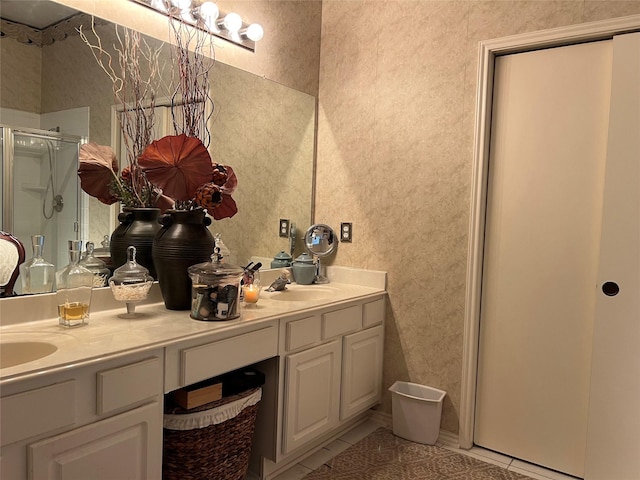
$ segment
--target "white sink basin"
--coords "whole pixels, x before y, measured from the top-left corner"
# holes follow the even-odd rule
[[[57,346],[48,342],[40,341],[2,341],[0,344],[0,369],[6,368],[34,361],[52,354],[58,350]]]
[[[307,301],[322,300],[331,298],[336,295],[336,290],[330,287],[326,287],[315,285],[293,285],[288,287],[285,291],[271,292],[266,292],[270,295],[267,298],[280,301]]]

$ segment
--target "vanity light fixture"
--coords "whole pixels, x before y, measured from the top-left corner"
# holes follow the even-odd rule
[[[182,22],[247,49],[255,52],[255,43],[263,38],[264,31],[261,25],[255,23],[251,24],[244,23],[240,15],[234,12],[222,13],[213,1],[189,0],[131,0],[161,13],[178,19]]]

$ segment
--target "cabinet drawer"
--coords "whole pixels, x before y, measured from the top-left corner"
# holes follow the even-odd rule
[[[385,315],[385,302],[384,298],[382,298],[377,300],[364,304],[364,311],[363,322],[364,328],[368,328],[374,326],[383,324]]]
[[[319,316],[312,316],[305,318],[289,322],[286,325],[286,334],[285,347],[287,351],[296,350],[303,347],[308,347],[317,344],[321,341],[321,321]]]
[[[271,326],[255,331],[195,347],[181,350],[181,370],[180,374],[181,386],[185,386],[227,372],[258,362],[277,355],[278,334],[276,326]]]
[[[361,305],[354,305],[354,306],[326,313],[322,315],[322,339],[324,340],[360,330],[362,327],[362,309]]]
[[[66,426],[72,425],[75,421],[75,391],[76,383],[74,379],[65,382],[44,387],[13,395],[0,399],[0,410],[2,414],[2,421],[0,425],[0,436],[1,444],[5,445]]]
[[[162,392],[163,367],[161,361],[157,356],[143,361],[97,373],[97,414],[101,415],[150,398]]]

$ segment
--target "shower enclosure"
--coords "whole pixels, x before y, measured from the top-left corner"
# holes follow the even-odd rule
[[[83,200],[77,176],[79,148],[86,140],[80,137],[56,132],[22,128],[0,125],[2,145],[1,153],[2,163],[0,190],[1,206],[0,210],[2,230],[13,234],[24,244],[28,259],[31,255],[31,235],[40,234],[45,236],[44,257],[59,268],[68,263],[67,240],[86,238],[82,228],[87,222],[82,220]],[[16,289],[19,294],[21,289],[18,284]]]

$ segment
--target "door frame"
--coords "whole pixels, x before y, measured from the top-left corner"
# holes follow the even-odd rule
[[[640,31],[640,14],[618,18],[569,26],[522,34],[480,42],[479,47],[473,165],[472,170],[472,188],[470,214],[463,342],[462,377],[458,440],[461,448],[470,449],[474,443],[474,432],[479,342],[481,295],[488,173],[492,100],[494,68],[494,61],[497,56],[530,51],[546,48],[571,45],[585,42],[610,39],[619,34]]]

